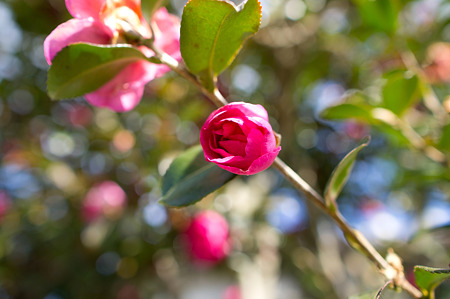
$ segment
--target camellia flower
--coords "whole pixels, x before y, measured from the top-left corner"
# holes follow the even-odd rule
[[[133,31],[145,38],[152,38],[152,32],[148,24],[143,17],[140,5],[140,0],[66,0],[66,7],[74,18],[58,26],[44,41],[44,53],[49,65],[59,51],[68,45],[81,42],[103,45],[116,44],[122,40],[124,32]],[[118,73],[113,79],[97,90],[85,95],[86,100],[94,106],[106,107],[119,112],[131,110],[138,104],[143,95],[144,87],[149,81],[162,75],[169,70],[168,66],[155,64],[143,60],[131,64]],[[153,14],[151,23],[153,31],[154,45],[177,60],[181,59],[179,43],[179,34],[180,22],[177,16],[169,14],[165,8],[161,8]],[[153,51],[143,46],[138,47],[147,57],[154,55]]]
[[[190,254],[194,259],[198,261],[214,263],[219,261],[226,257],[230,250],[229,233],[228,223],[222,215],[214,211],[204,211],[196,214],[185,232],[185,240]]]
[[[208,118],[202,128],[200,134],[200,139],[206,160],[215,163],[220,167],[233,173],[241,175],[251,175],[262,171],[269,167],[273,162],[281,149],[277,139],[268,121],[268,115],[265,109],[261,105],[257,105],[241,102],[235,102],[222,107],[212,113]]]
[[[82,216],[85,221],[93,221],[102,216],[114,219],[122,214],[126,201],[126,195],[122,188],[116,183],[112,181],[104,181],[93,186],[89,191],[85,197],[82,206]]]

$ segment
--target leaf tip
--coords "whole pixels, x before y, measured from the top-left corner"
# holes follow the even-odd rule
[[[362,139],[361,145],[364,146],[368,146],[370,144],[371,140],[371,135],[368,135]]]

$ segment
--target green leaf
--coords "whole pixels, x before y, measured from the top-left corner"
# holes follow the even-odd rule
[[[123,45],[110,46],[86,44],[80,43],[69,45],[63,49],[56,55],[48,72],[48,76],[47,87],[49,96],[53,99],[60,99],[77,97],[96,90],[109,81],[118,73],[130,64],[138,61],[147,59],[142,52],[135,48]]]
[[[398,117],[389,110],[384,108],[377,108],[362,102],[360,96],[353,96],[347,99],[349,102],[326,108],[321,114],[321,118],[332,120],[348,120],[352,119],[375,127],[384,133],[392,143],[402,145],[409,145],[410,143],[409,139],[403,134],[396,124]]]
[[[391,34],[395,32],[397,24],[397,19],[399,11],[397,5],[396,1],[390,0],[354,0],[353,2],[357,5],[359,13],[363,21],[366,25],[378,30]]]
[[[442,132],[438,146],[442,149],[448,152],[450,152],[450,123],[449,123],[442,128]]]
[[[257,32],[259,29],[261,17],[261,7],[258,0],[248,0],[244,5],[235,6],[232,2],[213,0],[190,0],[186,5],[183,12],[181,24],[180,39],[180,49],[184,61],[191,72],[198,75],[207,89],[213,90],[216,78],[222,71],[230,65],[242,46],[245,40]]]
[[[418,80],[417,76],[413,76],[407,77],[407,73],[402,71],[403,72],[395,72],[390,74],[386,77],[387,81],[382,91],[384,107],[390,110],[397,115],[400,115],[408,108],[418,99],[417,93],[418,89]]]
[[[328,107],[321,113],[321,117],[332,120],[338,120],[355,119],[371,125],[374,121],[372,116],[371,111],[373,107],[366,104],[343,103],[335,106]]]
[[[423,293],[425,298],[434,299],[434,291],[439,284],[445,280],[450,278],[450,269],[434,268],[423,266],[414,266],[415,281],[416,283]]]
[[[336,200],[342,189],[349,177],[357,156],[360,151],[369,144],[370,140],[370,135],[364,139],[362,143],[347,154],[341,161],[333,171],[325,189],[325,195],[324,193],[325,200],[329,208],[334,209],[336,208]]]
[[[167,205],[175,207],[180,207],[192,204],[200,200],[204,197],[222,186],[236,176],[236,175],[225,170],[212,163],[205,160],[201,146],[194,146],[177,157],[172,163],[163,178],[162,185],[162,192],[163,196],[161,201]]]

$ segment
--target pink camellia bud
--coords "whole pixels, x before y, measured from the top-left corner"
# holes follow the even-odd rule
[[[88,222],[93,221],[102,216],[112,219],[116,218],[122,214],[126,201],[126,195],[122,188],[116,183],[112,181],[104,181],[94,185],[85,196],[82,207],[82,216],[84,220]]]
[[[235,102],[222,107],[212,113],[208,118],[202,128],[200,134],[200,139],[204,154],[207,161],[216,163],[220,167],[235,174],[244,175],[251,175],[262,171],[269,167],[273,162],[281,149],[277,139],[268,120],[268,115],[265,109],[260,105],[256,105],[243,102]]]
[[[147,39],[151,37],[153,31],[154,45],[177,60],[181,60],[179,41],[180,20],[176,16],[169,14],[163,6],[153,14],[151,23],[152,31],[141,13],[141,0],[66,0],[66,7],[74,18],[56,27],[44,41],[44,53],[49,65],[57,53],[70,44],[82,42],[103,45],[116,44],[123,41],[126,32],[132,31]],[[131,110],[139,103],[143,94],[145,85],[150,81],[161,76],[169,70],[168,66],[155,64],[143,60],[128,65],[111,80],[97,90],[85,95],[86,100],[94,106],[105,107],[120,112]],[[142,46],[138,48],[148,57],[155,55],[153,51],[146,47]]]
[[[212,211],[204,211],[195,215],[190,224],[185,232],[185,239],[188,250],[193,259],[202,262],[212,263],[217,262],[226,257],[230,250],[229,230],[227,221],[219,213]]]

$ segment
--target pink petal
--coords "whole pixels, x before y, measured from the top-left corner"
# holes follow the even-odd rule
[[[106,0],[66,0],[65,2],[68,10],[72,16],[79,19],[86,18],[90,17],[95,19],[99,19],[99,16],[104,6],[108,1]]]
[[[263,155],[254,161],[253,162],[248,169],[245,174],[246,175],[250,175],[258,173],[266,169],[271,166],[271,165],[277,156],[280,150],[281,150],[281,146],[279,146],[279,147],[270,152]]]
[[[232,135],[239,134],[239,133],[242,134],[242,131],[239,126],[232,122],[228,123],[224,123],[222,127],[223,127],[223,131],[222,135],[227,138]]]
[[[232,155],[223,149],[214,144],[215,142],[216,141],[211,139],[209,143],[208,153],[205,152],[205,156],[207,155],[209,159],[220,158],[224,158],[234,156]]]
[[[220,126],[224,126],[228,124],[228,123],[232,123],[238,125],[241,132],[240,133],[246,136],[249,132],[251,128],[247,125],[251,125],[251,123],[247,122],[246,121],[244,117],[244,116],[231,117],[227,117],[229,113],[230,114],[236,114],[232,112],[239,112],[239,111],[235,109],[230,111],[229,111],[219,116],[227,118],[224,118],[219,120],[219,117],[217,117],[217,125]],[[240,131],[235,131],[238,132]]]
[[[239,174],[245,174],[248,169],[254,160],[250,159],[240,156],[229,156],[229,157],[210,159],[206,159],[207,161],[215,163],[220,167],[234,173]]]
[[[247,137],[247,143],[245,149],[245,156],[250,158],[251,157],[257,157],[265,153],[262,153],[262,145],[265,141],[264,139],[264,135],[257,129],[252,129]]]
[[[168,13],[165,7],[162,7],[155,12],[152,18],[151,24],[155,34],[155,45],[162,50],[176,59],[179,60],[181,59],[180,47],[179,43],[180,35],[180,19],[176,16]]]
[[[109,44],[113,35],[111,31],[104,25],[100,22],[86,19],[81,20],[77,19],[73,19],[61,24],[51,32],[44,42],[44,52],[47,62],[50,64],[55,55],[63,48],[70,44],[80,42],[85,42],[97,44]]]
[[[268,116],[267,112],[264,107],[258,104],[252,104],[244,102],[233,102],[227,105],[229,110],[235,108],[239,109],[243,115],[250,117],[255,116],[260,117],[267,121],[268,121]]]
[[[94,106],[105,107],[120,112],[128,111],[134,108],[140,101],[142,97],[145,85],[151,80],[154,79],[155,72],[154,65],[145,61],[139,61],[128,66],[117,75],[110,81],[99,89],[91,93],[85,95],[86,100]]]
[[[241,141],[233,140],[222,140],[224,141],[219,141],[219,143],[220,147],[227,151],[230,154],[234,156],[245,156],[246,148],[246,143]]]
[[[229,118],[240,119],[247,117],[258,117],[262,119],[267,122],[268,120],[268,115],[266,111],[263,106],[251,104],[243,102],[233,102],[216,110],[211,113],[205,122],[204,127],[210,126],[210,123],[216,123],[214,122],[222,121]],[[242,123],[242,121],[239,122]]]
[[[256,126],[254,127],[259,130],[264,136],[263,141],[262,139],[260,143],[261,151],[262,155],[266,152],[271,151],[276,147],[276,140],[272,128],[268,122],[264,120],[259,117],[249,117],[248,119],[249,123],[250,123]]]
[[[239,157],[235,157],[233,165],[234,164],[238,164],[238,166],[231,166],[224,164],[217,164],[219,167],[235,174],[242,175],[248,175],[247,170],[249,166],[250,165],[248,165],[250,161],[246,160],[243,158]],[[244,162],[247,162],[247,166],[246,167],[242,167],[243,164],[244,166]],[[243,161],[238,161],[241,160],[237,158],[241,158],[242,160]]]
[[[180,45],[179,41],[180,37],[180,21],[178,17],[174,15],[168,13],[165,7],[162,7],[155,12],[152,18],[152,26],[155,36],[155,46],[171,56],[178,61],[181,61]],[[164,65],[157,65],[157,69],[156,78],[161,76],[170,70],[170,68]]]

